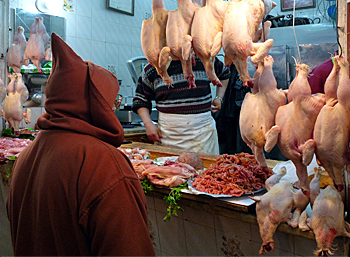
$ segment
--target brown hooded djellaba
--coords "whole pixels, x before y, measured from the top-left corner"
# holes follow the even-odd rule
[[[53,68],[46,86],[45,113],[39,117],[37,124],[42,130],[32,144],[25,149],[14,164],[9,194],[7,201],[7,211],[10,222],[13,246],[15,255],[48,256],[67,255],[74,256],[79,255],[150,256],[155,254],[149,234],[147,218],[146,201],[142,188],[129,160],[117,148],[122,143],[124,135],[122,126],[111,109],[119,89],[117,78],[107,70],[90,62],[84,62],[60,37],[53,33],[51,38],[53,59]]]

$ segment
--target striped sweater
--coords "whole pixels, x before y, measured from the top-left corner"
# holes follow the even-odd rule
[[[198,57],[195,57],[196,64],[193,68],[195,79],[196,88],[190,89],[188,84],[182,72],[181,61],[172,61],[167,71],[170,76],[173,80],[173,85],[170,86],[165,84],[163,80],[158,74],[155,68],[149,64],[144,69],[138,81],[135,96],[133,100],[133,110],[136,114],[139,108],[144,107],[148,108],[151,113],[152,100],[155,100],[156,104],[156,108],[159,112],[181,114],[195,114],[210,111],[211,107],[212,98],[210,86],[210,81],[207,77],[203,64]],[[230,75],[230,71],[220,60],[216,58],[215,63],[215,70],[216,74],[220,80],[224,80],[228,79]]]

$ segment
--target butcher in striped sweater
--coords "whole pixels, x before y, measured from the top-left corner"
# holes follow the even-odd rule
[[[172,61],[167,71],[173,81],[173,85],[167,85],[159,75],[154,67],[149,64],[147,65],[139,78],[133,103],[133,111],[139,114],[145,126],[148,138],[152,141],[157,141],[166,146],[193,152],[219,154],[217,134],[215,122],[210,113],[218,111],[221,107],[222,99],[226,89],[230,72],[217,57],[214,64],[215,72],[222,83],[223,87],[216,87],[216,95],[213,100],[210,83],[203,65],[199,58],[195,57],[196,64],[193,68],[196,88],[189,88],[187,80],[183,76],[181,61]],[[150,117],[153,99],[156,104],[156,109],[160,112],[157,126],[152,121]]]

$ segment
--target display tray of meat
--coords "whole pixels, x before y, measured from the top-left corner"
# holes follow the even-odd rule
[[[254,156],[246,153],[232,155],[224,154],[218,158],[215,163],[194,178],[195,179],[189,181],[189,189],[196,194],[206,194],[215,197],[233,197],[231,196],[239,197],[243,195],[254,194],[265,190],[265,180],[273,174],[272,168],[264,168],[259,165]]]

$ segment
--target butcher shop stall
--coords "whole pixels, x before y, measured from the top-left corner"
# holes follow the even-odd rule
[[[45,89],[52,70],[51,33],[56,33],[85,61],[90,61],[108,70],[117,77],[120,88],[113,111],[124,129],[124,140],[118,149],[128,158],[139,179],[147,200],[149,233],[157,256],[350,256],[349,176],[350,158],[350,85],[349,70],[350,0],[170,0],[112,0],[108,1],[62,0],[52,1],[36,0],[20,1],[0,0],[0,100],[1,104],[0,171],[0,255],[13,256],[10,228],[5,205],[11,180],[13,166],[22,151],[32,143],[41,132],[36,120],[45,112]],[[169,91],[177,92],[168,68],[171,60],[180,60],[183,71],[179,80],[186,84],[186,90],[200,90],[195,81],[206,80],[210,87],[212,110],[220,103],[220,110],[210,114],[216,125],[219,151],[215,154],[202,151],[192,151],[154,141],[146,131],[147,122],[133,108],[140,97],[140,78],[145,79],[148,86],[156,91],[165,86]],[[225,93],[221,96],[221,82],[215,73],[215,59],[220,60],[231,71]],[[151,121],[157,127],[166,100],[160,103],[152,99],[148,106]],[[158,84],[154,85],[145,77],[151,68],[155,70]],[[202,73],[197,72],[193,59],[205,64]]]

